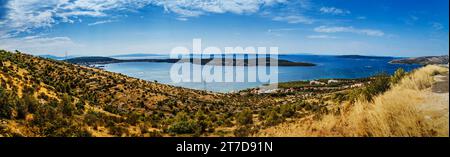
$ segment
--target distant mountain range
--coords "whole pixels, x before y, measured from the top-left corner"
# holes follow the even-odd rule
[[[112,58],[124,58],[128,57],[132,58],[137,57],[135,58],[143,57],[147,57],[162,56],[166,56],[162,54],[145,54],[137,53],[135,54],[130,54],[114,55],[109,57]],[[51,55],[45,54],[47,55],[37,55],[40,57],[49,59],[60,60],[70,59],[79,57],[82,58],[82,57],[74,55],[73,56],[69,56],[65,57],[65,56],[60,57],[60,56]]]
[[[63,60],[78,57],[76,56],[72,56],[62,57],[51,55],[37,55],[40,57],[50,59],[59,60]]]
[[[145,57],[160,56],[167,56],[163,54],[148,54],[140,53],[137,53],[133,54],[125,54],[117,55],[109,56],[113,58],[118,57]]]
[[[106,64],[122,62],[161,62],[174,63],[180,60],[178,59],[168,59],[160,58],[144,59],[145,57],[166,56],[162,54],[145,54],[137,53],[135,54],[130,54],[116,55],[109,57],[94,57],[96,56],[82,57],[72,56],[62,57],[51,55],[39,55],[39,57],[47,58],[57,60],[66,60],[71,63],[82,64]],[[448,55],[440,56],[429,56],[409,58],[401,58],[386,56],[375,56],[353,55],[338,55],[337,58],[362,59],[393,59],[388,63],[395,64],[419,64],[423,65],[434,64],[448,64],[449,60]],[[278,59],[279,66],[315,66],[311,63],[293,62],[286,60]],[[202,64],[208,63],[212,59],[202,59]],[[137,58],[139,59],[117,59],[120,58],[128,58]],[[284,56],[287,54],[280,54],[280,56]],[[241,63],[244,65],[244,62]]]
[[[430,56],[420,57],[408,58],[392,60],[390,63],[393,64],[419,64],[423,65],[438,64],[448,64],[449,62],[449,57],[448,55],[445,55],[441,56]]]
[[[134,54],[124,54],[108,56],[108,57],[113,58],[136,58],[143,57],[141,58],[149,57],[153,57],[158,56],[156,57],[164,56],[168,56],[168,54],[150,54],[140,53],[136,53]],[[356,58],[364,59],[362,58],[368,59],[372,58],[376,59],[383,58],[393,58],[395,57],[383,56],[373,56],[355,55],[338,55],[335,57],[342,58],[351,58],[358,59]],[[66,57],[62,57],[51,55],[39,55],[40,57],[58,60],[62,60],[66,59]],[[302,55],[314,55],[316,54],[302,53],[300,54],[279,54],[279,56]],[[75,58],[81,56],[67,56],[67,59]]]
[[[395,57],[385,56],[372,56],[356,55],[340,55],[335,57],[341,58],[345,58],[358,59],[384,59],[389,58],[393,58]]]

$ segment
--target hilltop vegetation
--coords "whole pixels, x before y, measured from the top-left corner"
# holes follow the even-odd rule
[[[301,81],[280,84],[280,89],[274,92],[265,93],[258,89],[250,89],[236,93],[222,94],[195,90],[165,85],[133,78],[120,74],[54,60],[37,57],[17,52],[0,51],[0,136],[58,136],[81,137],[128,136],[148,137],[163,136],[250,136],[259,135],[275,127],[282,125],[294,123],[307,119],[317,125],[321,125],[320,121],[336,115],[347,114],[356,104],[375,103],[379,101],[379,97],[397,88],[395,84],[406,84],[404,77],[416,76],[398,70],[394,76],[378,75],[370,78],[356,79],[319,80],[309,82]],[[412,82],[409,86],[422,86],[426,87],[430,85]],[[440,132],[436,133],[424,134],[424,136],[439,136]],[[336,134],[318,134],[314,131],[310,135],[320,135],[327,136]],[[376,134],[353,134],[359,136],[370,136]],[[292,134],[274,134],[280,136],[289,136]],[[377,126],[374,121],[370,126]],[[354,128],[344,128],[354,130]]]
[[[127,77],[122,75],[74,65],[63,62],[34,57],[29,55],[2,51],[0,59],[1,65],[1,99],[0,114],[3,125],[3,132],[13,135],[24,136],[105,136],[113,135],[120,136],[142,135],[152,128],[158,128],[164,119],[168,118],[179,110],[191,112],[208,108],[211,104],[220,103],[215,100],[216,95],[203,92],[163,85]],[[66,132],[71,131],[76,133]]]
[[[54,60],[37,57],[17,52],[0,51],[0,70],[0,135],[5,136],[236,136],[246,136],[253,133],[262,128],[281,122],[288,117],[301,116],[313,110],[323,110],[323,107],[310,107],[317,106],[317,102],[311,103],[304,101],[304,96],[288,96],[248,94],[218,94],[170,86],[128,77],[124,75]],[[289,105],[289,108],[283,109],[285,105]],[[241,120],[248,117],[252,120]],[[287,111],[291,114],[283,114]],[[283,115],[287,117],[278,117]]]

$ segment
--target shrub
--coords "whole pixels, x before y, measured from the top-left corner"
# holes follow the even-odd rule
[[[62,110],[63,114],[67,116],[72,116],[75,112],[76,110],[76,106],[72,103],[72,99],[69,95],[65,94],[64,95],[62,99],[62,108],[63,106]]]
[[[203,133],[207,131],[211,132],[212,130],[212,123],[210,119],[210,118],[207,117],[202,110],[199,110],[196,114],[195,116],[196,124],[198,128],[196,133],[199,134]]]
[[[280,108],[280,112],[283,117],[291,117],[295,114],[296,110],[296,106],[294,105],[281,105]]]
[[[14,105],[11,104],[6,102],[7,103],[3,102],[0,105],[0,118],[4,118],[9,119],[15,118],[14,117],[15,108]]]
[[[171,125],[168,128],[167,132],[175,134],[190,134],[195,133],[197,128],[198,128],[195,122],[195,121],[189,119],[188,115],[184,112],[178,112],[177,114],[172,121],[173,121]]]
[[[25,117],[28,113],[28,108],[27,104],[22,100],[24,99],[20,99],[20,100],[16,102],[17,112],[17,118],[20,119],[25,119]]]
[[[275,125],[282,122],[283,121],[282,117],[280,117],[276,111],[272,110],[268,113],[266,120],[266,125],[271,126]]]
[[[363,97],[368,101],[372,101],[372,99],[373,97],[383,93],[388,90],[389,90],[390,86],[390,82],[389,78],[386,74],[382,74],[380,75],[375,77],[375,78],[372,83],[369,84],[363,91]]]
[[[152,131],[148,133],[149,135],[149,137],[163,137],[162,133],[159,131]]]
[[[134,125],[138,124],[140,121],[143,121],[144,117],[143,115],[133,112],[126,118],[128,119],[126,119],[129,124]]]
[[[347,95],[343,93],[335,93],[332,95],[332,99],[336,101],[338,103],[340,103],[346,100],[347,100]]]
[[[75,106],[77,110],[77,114],[80,114],[84,113],[85,107],[85,103],[84,102],[80,100],[80,101],[77,102]]]
[[[7,91],[0,87],[0,118],[4,118],[9,119],[13,118],[13,112],[15,111],[15,107],[10,100],[11,93]]]
[[[250,126],[239,126],[238,128],[234,130],[233,134],[235,135],[233,136],[240,137],[246,137],[248,136],[253,132]]]
[[[382,74],[375,76],[369,84],[365,87],[352,90],[348,95],[348,99],[352,102],[354,102],[359,99],[360,100],[372,101],[374,97],[383,93],[390,89],[391,85],[391,80],[394,79],[390,77],[385,74]],[[400,71],[398,76],[400,76]]]
[[[191,134],[196,133],[197,129],[195,123],[196,122],[190,121],[179,121],[174,123],[168,128],[168,132],[170,133],[179,134]]]
[[[118,136],[120,137],[125,136],[129,134],[129,132],[126,126],[122,125],[118,124],[120,125],[113,125],[110,127],[109,128],[109,133],[112,135]]]
[[[97,113],[92,111],[89,111],[84,117],[84,121],[87,125],[91,126],[95,126],[99,125],[99,123],[101,120]]]
[[[395,73],[393,74],[395,75],[392,75],[390,80],[391,84],[392,85],[397,84],[406,74],[406,73],[402,68],[398,68],[400,69],[397,69]]]
[[[237,121],[239,125],[245,125],[252,124],[253,122],[253,116],[252,112],[248,109],[245,109],[245,110],[239,113],[238,113],[237,117]]]
[[[44,93],[42,93],[38,95],[39,100],[40,99],[44,99],[42,100],[48,101],[49,99],[49,97]]]

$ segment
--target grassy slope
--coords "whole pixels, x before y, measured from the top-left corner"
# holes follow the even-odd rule
[[[449,136],[449,124],[448,109],[449,105],[448,98],[448,93],[443,95],[430,92],[430,88],[434,82],[433,75],[437,73],[448,73],[448,68],[444,68],[436,66],[428,66],[417,70],[408,76],[402,79],[402,81],[383,94],[375,97],[373,102],[361,101],[357,101],[351,104],[339,115],[328,114],[319,119],[305,118],[292,123],[286,123],[270,128],[264,130],[259,133],[259,136],[377,136],[375,137],[384,136]]]

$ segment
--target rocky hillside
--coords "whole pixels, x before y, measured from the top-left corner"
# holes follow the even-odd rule
[[[246,136],[255,132],[259,129],[281,122],[287,118],[291,118],[309,113],[323,110],[323,104],[304,102],[306,97],[314,98],[316,95],[299,91],[295,93],[267,94],[262,95],[249,93],[220,94],[175,87],[142,80],[125,76],[120,74],[54,60],[36,57],[18,52],[0,51],[0,136]]]
[[[279,83],[279,89],[272,91],[264,91],[260,89],[248,89],[237,93],[221,94],[194,90],[155,83],[125,76],[120,74],[60,61],[36,57],[18,52],[0,51],[0,136],[18,136],[45,137],[50,136],[65,137],[92,136],[96,137],[123,136],[155,137],[156,136],[248,136],[257,135],[260,131],[282,123],[294,122],[306,118],[319,119],[324,115],[336,115],[346,110],[347,105],[362,97],[366,100],[371,100],[375,96],[387,90],[394,83],[404,76],[405,72],[400,69],[394,76],[381,75],[368,78],[356,79],[325,79],[310,81],[302,81],[283,83]]]
[[[214,106],[219,106],[224,103],[216,101],[218,95],[144,81],[105,71],[70,64],[64,62],[34,57],[26,54],[0,51],[0,116],[1,122],[0,134],[7,136],[122,136],[141,135],[160,127],[162,120],[172,117],[174,113],[181,111],[194,113],[199,110],[206,110]]]
[[[445,56],[429,56],[423,57],[409,58],[393,60],[389,63],[396,64],[419,64],[423,65],[440,64],[448,64],[449,62],[449,56],[447,55],[443,55]]]

